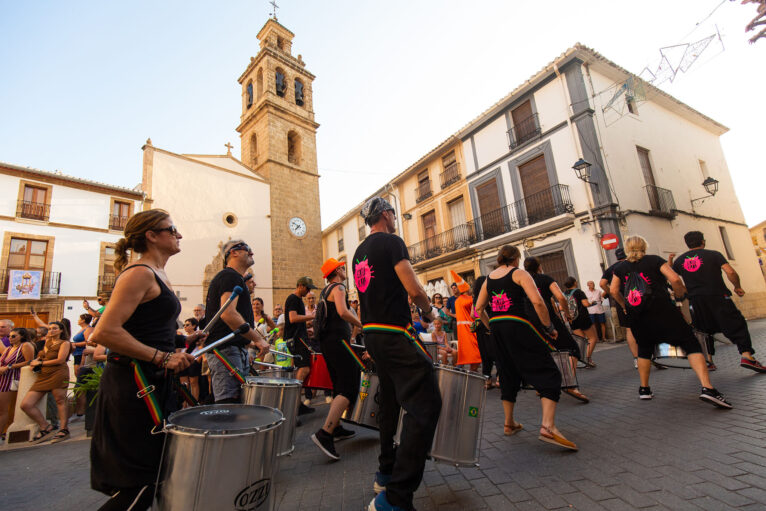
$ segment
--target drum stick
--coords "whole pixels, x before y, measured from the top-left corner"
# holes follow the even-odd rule
[[[253,364],[257,364],[276,369],[285,370],[293,370],[293,367],[286,367],[280,366],[276,364],[267,363],[255,360],[251,363]]]
[[[203,330],[203,334],[208,334],[223,312],[229,307],[233,300],[237,298],[237,296],[243,292],[243,288],[239,286],[235,286],[232,291],[228,299],[219,310],[208,323]]]
[[[191,353],[194,358],[196,359],[205,354],[221,346],[231,340],[237,335],[246,333],[250,328],[248,324],[242,324],[238,329],[223,337],[204,347],[198,349]]]
[[[289,358],[293,358],[302,359],[302,356],[299,354],[290,354],[276,350],[270,348],[269,352],[275,354],[277,354],[289,357]]]
[[[350,346],[354,348],[365,349],[366,351],[366,347],[363,345],[355,344],[351,343]]]

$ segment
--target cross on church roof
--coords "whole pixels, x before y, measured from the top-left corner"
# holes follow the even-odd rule
[[[271,0],[268,4],[272,5],[272,17],[276,22],[277,18],[276,11],[279,7],[276,2],[275,0]]]
[[[226,148],[227,146],[227,155],[231,155],[231,149],[234,147],[228,141],[225,145]]]

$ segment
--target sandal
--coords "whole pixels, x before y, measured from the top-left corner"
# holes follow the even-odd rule
[[[572,388],[568,389],[564,389],[564,392],[569,395],[578,400],[584,403],[589,403],[590,399],[585,395],[579,391],[580,390],[575,388]]]
[[[51,440],[51,444],[57,443],[65,440],[69,438],[70,434],[69,430],[65,428],[61,428]]]
[[[493,386],[492,382],[488,379],[485,383],[485,385],[484,385],[486,390],[490,390],[494,387]]]
[[[51,423],[44,429],[40,429],[29,442],[36,444],[46,440],[48,436],[56,430]]]
[[[523,425],[520,423],[515,423],[512,425],[505,425],[504,423],[504,435],[507,436],[511,436],[515,434],[523,429]]]
[[[572,442],[566,439],[562,436],[555,434],[551,429],[541,425],[541,431],[538,439],[544,442],[550,443],[568,449],[575,451],[579,450],[577,446]]]

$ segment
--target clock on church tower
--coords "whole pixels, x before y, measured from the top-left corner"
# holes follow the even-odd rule
[[[298,278],[305,275],[312,277],[315,283],[321,284],[322,255],[316,140],[316,131],[319,125],[314,120],[312,93],[313,74],[307,71],[301,55],[292,56],[293,33],[271,17],[257,35],[261,47],[238,80],[242,88],[242,116],[237,130],[241,137],[241,161],[270,181],[270,195],[273,295],[274,303],[283,303],[288,294],[294,290]]]

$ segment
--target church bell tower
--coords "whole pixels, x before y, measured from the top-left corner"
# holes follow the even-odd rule
[[[323,285],[321,272],[322,254],[318,172],[316,150],[316,131],[319,125],[314,120],[312,93],[313,74],[307,71],[301,55],[294,57],[292,51],[293,33],[271,17],[257,35],[261,47],[238,80],[242,88],[242,116],[237,130],[241,137],[241,161],[270,182],[270,196],[273,292],[274,303],[284,304],[285,299],[295,288],[297,279],[305,275],[310,276],[321,289]]]

